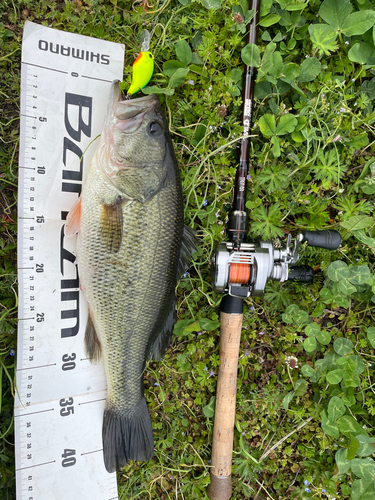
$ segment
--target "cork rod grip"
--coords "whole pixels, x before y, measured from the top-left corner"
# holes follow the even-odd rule
[[[231,496],[231,473],[236,402],[237,382],[238,360],[242,326],[243,314],[230,314],[221,312],[220,316],[221,324],[220,349],[220,363],[218,375],[212,452],[211,469],[210,477],[211,483],[208,488],[207,493],[211,500],[228,500]]]

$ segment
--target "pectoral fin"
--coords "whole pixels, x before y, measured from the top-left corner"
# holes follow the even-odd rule
[[[66,221],[64,229],[64,233],[66,237],[72,236],[79,232],[81,225],[81,197],[79,197],[69,212]]]
[[[84,343],[86,355],[87,355],[92,363],[95,364],[99,362],[101,355],[101,344],[96,331],[94,324],[92,311],[89,308],[89,313],[88,320],[86,328]]]
[[[100,237],[107,245],[108,251],[114,253],[118,252],[121,246],[123,230],[122,200],[120,196],[111,204],[102,203],[101,226]]]

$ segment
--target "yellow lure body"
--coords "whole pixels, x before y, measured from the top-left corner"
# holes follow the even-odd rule
[[[154,67],[154,56],[149,52],[140,52],[138,56],[133,65],[133,69],[132,80],[131,85],[127,93],[132,95],[138,92],[147,85],[151,78],[153,73]]]

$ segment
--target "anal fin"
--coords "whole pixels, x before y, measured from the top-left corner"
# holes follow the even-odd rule
[[[191,228],[185,225],[183,230],[182,241],[180,256],[178,264],[177,273],[177,279],[180,279],[183,273],[190,267],[189,263],[193,253],[197,251],[197,239],[195,235],[195,231]]]
[[[91,363],[95,364],[99,362],[101,357],[101,344],[96,331],[93,319],[93,314],[89,308],[89,314],[86,329],[84,341],[85,352],[87,356],[90,359]]]

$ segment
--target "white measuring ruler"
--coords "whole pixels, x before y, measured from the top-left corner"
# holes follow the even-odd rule
[[[17,500],[61,500],[66,499],[113,500],[118,498],[116,476],[105,471],[102,453],[102,421],[106,395],[106,384],[103,364],[92,365],[84,353],[83,342],[87,317],[87,304],[79,288],[75,254],[75,238],[66,239],[63,234],[64,218],[78,196],[97,144],[88,145],[101,132],[111,83],[115,79],[121,80],[123,75],[124,45],[64,32],[27,22],[25,26],[22,50],[21,93],[21,115],[18,240],[19,314],[15,415]]]

